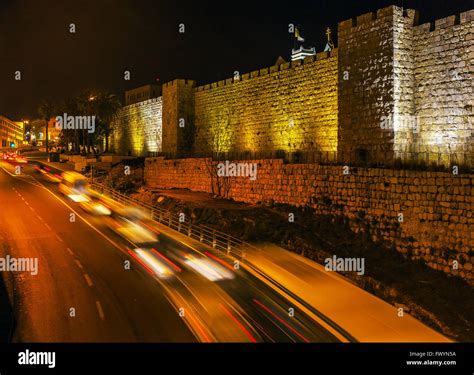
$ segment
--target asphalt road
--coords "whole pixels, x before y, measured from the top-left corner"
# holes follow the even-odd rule
[[[38,275],[13,272],[7,273],[7,285],[14,287],[13,297],[16,324],[12,341],[23,342],[193,342],[195,338],[153,280],[137,268],[125,269],[124,262],[127,258],[106,238],[77,217],[75,222],[70,222],[71,209],[45,189],[21,178],[12,177],[0,169],[0,237],[3,257],[7,254],[16,258],[37,258],[39,267]]]
[[[41,180],[28,165],[20,176],[12,176],[0,168],[0,239],[3,245],[0,255],[18,258],[38,258],[39,274],[9,272],[5,274],[7,283],[13,291],[14,312],[16,320],[13,341],[24,342],[182,342],[202,341],[207,342],[321,342],[338,341],[336,337],[319,323],[301,311],[276,290],[242,268],[234,269],[234,261],[201,244],[190,245],[182,241],[182,236],[157,225],[156,229],[161,233],[156,249],[168,259],[179,259],[175,256],[181,252],[192,254],[200,253],[230,270],[234,278],[221,281],[210,281],[177,261],[179,271],[171,280],[158,280],[126,252],[134,247],[106,227],[99,218],[84,213],[79,207],[59,194],[56,185]],[[13,165],[3,165],[10,173],[14,172]],[[70,221],[71,213],[76,215],[74,223]],[[126,268],[126,261],[131,261],[131,269]]]

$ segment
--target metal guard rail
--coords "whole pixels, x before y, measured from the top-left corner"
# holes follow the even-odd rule
[[[171,211],[151,205],[137,199],[130,197],[104,185],[94,182],[90,182],[90,186],[97,192],[108,197],[117,202],[130,205],[139,206],[147,212],[152,220],[166,226],[215,249],[227,254],[243,260],[245,256],[245,248],[251,248],[258,251],[258,249],[243,241],[228,234],[226,234],[215,229],[201,224],[193,224],[186,220],[182,221],[177,217]]]

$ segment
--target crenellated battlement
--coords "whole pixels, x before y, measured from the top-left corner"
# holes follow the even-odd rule
[[[401,11],[403,9],[396,6],[392,5],[372,12],[367,13],[342,21],[338,23],[338,30],[339,32],[348,30],[365,25],[369,25],[378,20],[391,16],[396,13]]]
[[[357,32],[357,28],[366,25],[371,25],[374,23],[391,16],[407,18],[409,24],[414,27],[415,30],[419,32],[431,32],[436,30],[440,30],[460,24],[462,24],[474,21],[474,10],[470,10],[457,15],[453,15],[420,25],[418,26],[419,12],[413,9],[406,9],[392,5],[372,12],[366,13],[338,23],[338,31],[343,33],[352,32]]]
[[[163,88],[168,88],[175,87],[179,85],[191,87],[193,87],[196,85],[196,81],[188,79],[174,79],[174,80],[167,82],[163,84]]]
[[[404,18],[406,22],[407,22],[413,26],[417,24],[419,13],[413,9],[405,9],[392,5],[372,12],[366,13],[344,21],[338,23],[338,29],[339,33],[357,32],[357,28],[373,25],[375,23],[384,21],[393,16],[400,18]]]
[[[134,108],[137,108],[143,106],[147,106],[151,104],[156,102],[160,102],[162,100],[162,96],[160,96],[158,97],[152,98],[135,103],[123,106],[122,109],[127,110]]]
[[[337,57],[338,51],[336,47],[332,52],[320,52],[313,56],[309,56],[302,60],[293,61],[256,70],[246,73],[241,74],[238,78],[230,78],[207,84],[196,87],[194,91],[199,92],[237,83],[264,76],[278,72],[297,68],[298,67],[326,60],[333,57]]]
[[[437,31],[442,30],[453,27],[459,25],[463,25],[474,21],[474,9],[462,13],[458,15],[453,15],[436,20],[432,22],[425,23],[414,27],[414,32],[417,34]]]

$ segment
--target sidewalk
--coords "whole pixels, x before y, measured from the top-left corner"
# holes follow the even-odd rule
[[[448,338],[443,336],[406,313],[401,316],[396,308],[353,284],[347,279],[335,272],[326,271],[323,266],[271,244],[258,247],[259,251],[246,253],[246,259],[273,280],[282,285],[347,331],[360,342],[451,342]]]

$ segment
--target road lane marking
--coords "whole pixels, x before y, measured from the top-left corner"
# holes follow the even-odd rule
[[[72,255],[74,255],[73,251],[69,248],[65,249]]]
[[[101,305],[100,301],[96,301],[96,305],[99,315],[100,319],[104,321],[105,320],[105,316]]]
[[[56,233],[56,237],[58,241],[63,242],[64,242],[62,238],[57,234]]]
[[[39,182],[35,177],[26,174],[22,175],[18,175],[14,174],[11,173],[2,166],[3,171],[15,178],[19,178],[20,180],[25,182],[31,185],[36,186],[44,187],[44,185]],[[35,182],[28,181],[28,179],[31,179]]]
[[[89,287],[92,287],[94,285],[89,275],[87,274],[85,274],[83,275]]]
[[[126,249],[124,249],[119,245],[104,234],[86,219],[67,203],[64,201],[53,192],[46,187],[42,185],[40,186],[45,190],[61,203],[69,209],[87,225],[91,228],[102,237],[105,239],[121,252],[123,254],[127,255],[127,253]],[[136,247],[136,245],[130,241],[126,239],[125,240],[130,243],[135,247]]]
[[[77,265],[80,269],[83,269],[83,267],[79,260],[74,259],[76,260],[75,261]]]

